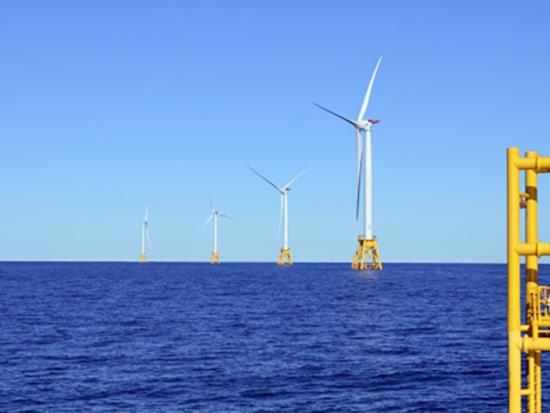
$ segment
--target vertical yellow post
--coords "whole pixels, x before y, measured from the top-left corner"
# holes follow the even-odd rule
[[[527,322],[530,327],[528,333],[533,339],[538,339],[539,334],[536,315],[539,310],[540,306],[538,297],[539,293],[538,284],[538,256],[529,254],[526,258],[526,279],[527,283],[526,292],[526,312]],[[526,208],[525,217],[525,239],[527,243],[538,243],[538,172],[532,169],[525,170],[525,191],[526,197],[525,204]],[[541,412],[541,382],[540,351],[529,351],[527,355],[528,377],[528,388],[529,392],[528,405],[528,412],[537,413]],[[528,152],[525,154],[527,158],[537,158],[537,152]]]
[[[509,413],[521,413],[521,354],[520,345],[521,341],[520,330],[521,325],[520,296],[520,258],[516,248],[520,241],[520,187],[519,170],[516,164],[519,154],[519,148],[508,148],[507,153],[507,251],[508,273],[508,339],[509,381]]]

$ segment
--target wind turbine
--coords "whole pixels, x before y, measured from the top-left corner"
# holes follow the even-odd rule
[[[148,227],[148,207],[146,207],[144,220],[142,224],[141,239],[141,252],[139,258],[139,263],[143,263],[147,262],[146,249],[146,240],[149,247],[150,245],[150,239]]]
[[[204,223],[202,227],[205,227],[209,222],[213,220],[214,226],[213,246],[213,250],[210,259],[210,264],[220,264],[220,258],[218,248],[218,221],[221,216],[223,218],[234,219],[228,215],[222,213],[214,207],[210,200],[211,213],[207,219]]]
[[[302,175],[308,170],[305,170],[301,172],[287,183],[284,187],[279,187],[257,171],[250,167],[249,168],[250,170],[280,193],[280,219],[282,220],[283,228],[283,247],[281,248],[279,257],[277,263],[278,265],[283,266],[287,265],[289,266],[293,265],[292,255],[288,243],[288,194],[291,189],[291,185]]]
[[[353,120],[332,111],[316,103],[315,105],[325,111],[343,120],[351,125],[355,128],[356,132],[357,158],[356,219],[359,217],[361,186],[362,178],[364,182],[364,224],[363,233],[359,236],[357,250],[353,257],[352,264],[352,268],[361,270],[368,269],[383,270],[376,238],[373,234],[372,203],[372,129],[375,124],[379,123],[379,120],[365,118],[373,86],[382,58],[381,56],[377,62],[373,72],[362,104],[357,119]],[[365,145],[363,145],[363,134],[365,137]],[[373,262],[368,263],[369,259]]]

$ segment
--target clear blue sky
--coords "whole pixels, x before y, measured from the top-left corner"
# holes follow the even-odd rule
[[[1,197],[0,260],[136,260],[139,252],[140,225],[146,203],[150,207],[151,257],[157,260],[207,260],[211,245],[211,229],[197,230],[209,214],[208,192],[221,210],[240,219],[221,222],[221,253],[224,260],[274,261],[280,245],[277,194],[246,169],[249,164],[282,185],[305,166],[313,168],[297,182],[290,196],[290,243],[297,261],[349,261],[361,228],[354,215],[355,146],[352,128],[312,106],[313,100],[351,117],[356,116],[377,56],[384,56],[369,108],[369,116],[383,120],[374,131],[374,225],[384,261],[465,262],[502,262],[505,258],[505,147],[512,145],[550,154],[550,7],[546,1],[400,1],[290,2],[214,1],[29,1],[5,2],[0,5],[0,155]],[[550,179],[541,178],[541,238],[550,240]]]

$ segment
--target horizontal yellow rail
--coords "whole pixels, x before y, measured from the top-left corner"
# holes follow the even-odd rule
[[[522,341],[522,349],[524,352],[533,351],[550,351],[550,338],[542,338],[532,339],[531,337],[525,336]]]
[[[550,172],[550,157],[537,156],[537,157],[524,158],[520,158],[516,159],[515,164],[516,167],[521,170],[534,170],[540,173],[545,173]]]
[[[523,256],[527,256],[531,255],[540,257],[541,256],[546,256],[550,255],[550,243],[544,242],[539,242],[537,243],[520,243],[515,249],[516,253]]]

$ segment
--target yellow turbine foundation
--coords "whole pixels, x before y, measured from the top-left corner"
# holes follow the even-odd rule
[[[538,238],[538,174],[550,172],[550,157],[541,157],[535,152],[527,152],[524,158],[520,157],[518,148],[507,148],[507,228],[508,302],[508,333],[509,413],[542,413],[541,351],[550,351],[550,286],[538,285],[538,257],[550,255],[550,243],[540,242]],[[522,324],[521,267],[521,256],[525,256],[525,310]],[[525,230],[524,243],[521,238],[520,211],[525,208]],[[525,191],[520,193],[520,171],[524,171]],[[526,397],[525,409],[522,410],[522,397]],[[522,358],[525,358],[525,369],[522,371]]]
[[[280,266],[292,266],[293,264],[292,256],[291,251],[289,248],[281,248],[279,257],[277,263]]]
[[[357,270],[382,270],[382,264],[376,238],[370,239],[366,239],[362,236],[359,236],[357,249],[352,258],[352,269]]]
[[[146,263],[147,261],[146,255],[144,254],[140,254],[139,258],[139,262],[142,263]]]
[[[218,252],[212,252],[210,259],[210,264],[220,264],[220,257]]]

